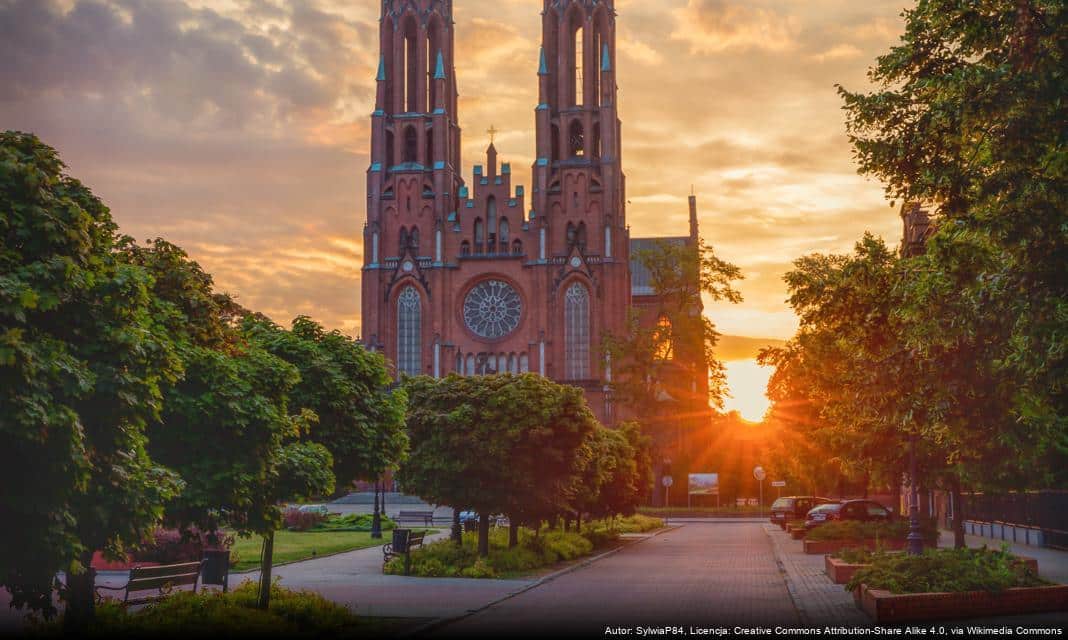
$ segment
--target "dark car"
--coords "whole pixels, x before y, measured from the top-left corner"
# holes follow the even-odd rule
[[[891,510],[875,501],[867,500],[849,500],[837,505],[822,505],[811,510],[806,517],[806,527],[811,528],[832,521],[852,520],[857,521],[890,521],[895,517]]]
[[[790,496],[778,498],[772,505],[771,510],[770,521],[783,527],[791,520],[802,520],[811,509],[819,505],[829,503],[834,501],[828,498],[808,496]]]

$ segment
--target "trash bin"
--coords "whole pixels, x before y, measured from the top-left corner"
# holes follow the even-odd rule
[[[411,529],[394,529],[393,534],[392,549],[393,553],[402,554],[408,553],[408,544],[411,532]]]
[[[230,551],[226,549],[207,549],[203,551],[201,583],[205,585],[217,585],[222,586],[224,592],[228,591],[228,581],[230,565]]]

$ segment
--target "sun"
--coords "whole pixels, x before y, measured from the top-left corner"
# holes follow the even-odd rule
[[[743,419],[752,422],[762,422],[770,406],[770,402],[767,396],[767,384],[774,369],[759,365],[754,359],[747,360],[728,361],[724,363],[731,398],[725,398],[725,411],[738,411]]]

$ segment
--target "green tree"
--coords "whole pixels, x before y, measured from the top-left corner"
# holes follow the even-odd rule
[[[127,260],[153,274],[153,314],[173,338],[183,366],[183,375],[165,387],[163,421],[149,429],[151,455],[178,472],[186,482],[185,490],[166,506],[167,521],[183,529],[195,526],[212,538],[224,525],[243,535],[259,534],[265,537],[261,571],[261,606],[268,606],[274,532],[281,523],[281,502],[322,495],[334,490],[333,457],[324,446],[304,441],[317,421],[315,412],[297,405],[291,413],[291,395],[300,383],[300,370],[268,352],[261,332],[247,331],[249,314],[225,295],[215,293],[212,278],[180,248],[159,238],[145,247],[127,241],[122,248]]]
[[[319,417],[316,426],[303,436],[306,440],[324,445],[332,453],[338,490],[344,489],[357,479],[375,479],[398,464],[406,453],[407,439],[404,424],[406,397],[403,390],[390,391],[391,380],[384,358],[379,354],[370,352],[357,342],[337,331],[327,332],[318,324],[306,317],[295,318],[291,331],[286,331],[263,317],[246,320],[246,330],[271,353],[296,367],[301,379],[291,393],[291,405],[312,410]]]
[[[991,0],[980,3],[945,0],[922,0],[904,14],[906,25],[900,44],[879,59],[869,74],[877,89],[866,94],[840,89],[847,114],[847,125],[862,172],[882,180],[891,199],[937,204],[938,230],[920,264],[923,270],[909,293],[910,344],[935,369],[949,367],[951,379],[935,389],[943,408],[961,401],[983,410],[979,415],[940,418],[942,435],[963,443],[978,431],[986,441],[1006,441],[1021,468],[1037,458],[1035,481],[1062,485],[1068,478],[1068,394],[1063,383],[1068,377],[1068,280],[1063,276],[1068,250],[1068,126],[1068,77],[1064,72],[1068,50],[1068,8],[1060,0]],[[977,402],[989,390],[996,390],[994,403]],[[1005,389],[1012,389],[1007,413],[1001,406]],[[981,482],[986,473],[970,478]]]
[[[589,445],[592,453],[591,460],[581,475],[576,490],[575,506],[580,522],[584,513],[596,518],[633,515],[652,481],[652,472],[648,438],[641,433],[640,426],[632,421],[615,428],[597,427],[591,434]]]
[[[106,206],[78,181],[68,176],[56,152],[31,135],[7,132],[0,135],[0,433],[5,444],[0,453],[0,521],[5,523],[4,543],[0,549],[0,579],[12,591],[14,607],[27,606],[53,615],[52,580],[58,570],[66,571],[67,624],[76,628],[93,615],[92,554],[99,549],[116,556],[137,543],[160,521],[164,502],[180,489],[178,477],[156,464],[146,453],[145,427],[158,419],[161,406],[161,383],[178,375],[179,365],[168,337],[150,315],[152,279],[144,270],[124,262],[116,250],[121,238]]]
[[[586,441],[597,425],[580,389],[557,384],[534,374],[517,376],[447,377],[439,380],[421,377],[406,380],[409,402],[407,421],[411,443],[411,455],[400,467],[398,478],[404,487],[430,503],[472,509],[480,514],[479,552],[488,555],[488,515],[505,512],[514,525],[573,511],[577,477],[590,459]]]

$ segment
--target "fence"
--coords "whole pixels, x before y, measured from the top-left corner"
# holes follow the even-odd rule
[[[966,494],[962,496],[963,513],[966,520],[1008,524],[1041,529],[1047,545],[1051,546],[1068,547],[1068,491],[1048,491],[1016,492],[1001,494],[986,494],[982,493]]]

